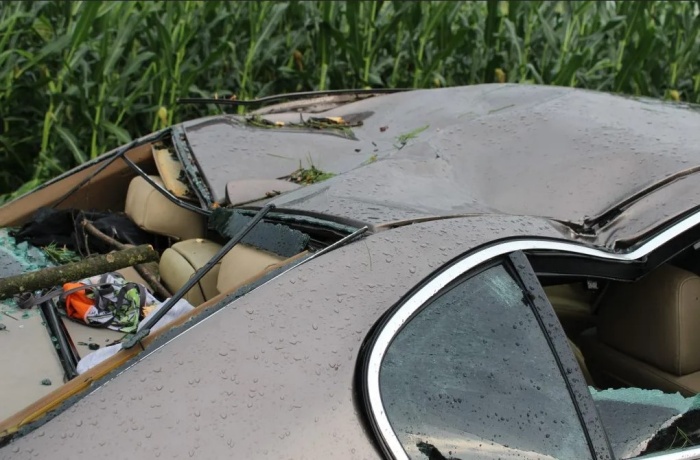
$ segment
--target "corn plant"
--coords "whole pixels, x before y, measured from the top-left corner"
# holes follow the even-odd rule
[[[373,87],[434,87],[496,82],[551,84],[700,103],[700,1],[461,1],[349,1],[229,2],[215,0],[175,2],[128,1],[124,2],[62,1],[22,2],[0,1],[0,194],[27,190],[65,170],[149,132],[188,119],[221,110],[211,106],[177,105],[182,96],[236,95],[240,99],[293,91]]]

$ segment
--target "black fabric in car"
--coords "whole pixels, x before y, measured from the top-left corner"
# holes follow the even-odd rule
[[[150,244],[156,248],[165,247],[166,241],[141,229],[124,214],[92,211],[84,211],[73,209],[57,210],[49,208],[40,208],[29,221],[18,230],[10,234],[19,242],[27,242],[33,246],[42,247],[52,244],[72,250],[84,255],[94,252],[106,253],[115,248],[100,239],[86,234],[81,224],[83,220],[88,219],[99,231],[124,244]]]

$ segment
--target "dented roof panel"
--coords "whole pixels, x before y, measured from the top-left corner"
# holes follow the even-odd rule
[[[340,132],[323,132],[319,130],[296,128],[265,128],[248,124],[243,118],[222,116],[207,119],[186,126],[187,138],[203,173],[209,184],[215,201],[224,203],[227,183],[239,180],[262,179],[275,179],[291,175],[296,170],[313,166],[323,171],[344,172],[359,166],[370,155],[362,152],[364,146],[365,152],[369,150],[365,144],[347,137]]]
[[[350,118],[363,113],[362,126],[351,128],[354,140],[316,131],[304,132],[245,126],[238,116],[217,117],[187,127],[188,137],[204,171],[220,195],[227,180],[242,178],[277,178],[288,174],[311,160],[318,168],[338,174],[331,179],[282,195],[272,201],[279,206],[319,212],[376,223],[392,220],[469,213],[495,213],[547,217],[581,225],[670,175],[700,165],[700,113],[681,105],[641,100],[578,89],[521,85],[481,85],[464,87],[415,91],[379,96],[352,103],[313,116]],[[679,195],[676,208],[689,208],[696,203]],[[311,114],[274,115],[285,120],[308,118]],[[661,222],[663,214],[644,219],[652,226]],[[618,221],[616,235],[621,238],[629,237]],[[636,228],[634,235],[649,230]]]

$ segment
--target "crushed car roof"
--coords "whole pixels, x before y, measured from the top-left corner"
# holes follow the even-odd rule
[[[264,122],[307,120],[311,117],[336,117],[363,122],[339,134],[317,129],[259,128],[234,115],[214,117],[185,124],[188,139],[208,180],[221,194],[227,180],[280,177],[307,162],[338,175],[325,181],[292,191],[271,200],[279,207],[325,213],[377,224],[393,221],[478,213],[539,216],[566,222],[583,233],[598,235],[592,242],[603,245],[638,238],[664,221],[687,212],[698,203],[695,168],[700,164],[700,111],[683,105],[643,100],[572,88],[504,84],[411,91],[368,98],[319,113],[303,113],[264,115]],[[667,195],[662,203],[656,198],[662,190]]]

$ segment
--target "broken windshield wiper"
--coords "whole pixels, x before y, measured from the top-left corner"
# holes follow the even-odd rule
[[[300,92],[269,96],[256,99],[244,100],[238,100],[233,97],[211,98],[184,98],[178,99],[177,103],[190,104],[210,104],[234,106],[261,106],[291,99],[299,100],[316,97],[339,95],[359,95],[382,94],[389,94],[399,92],[409,91],[412,89],[397,89],[381,88],[378,89],[339,90]]]
[[[134,334],[126,338],[122,345],[122,349],[129,349],[149,335],[155,324],[166,315],[169,310],[194,286],[237,244],[256,226],[275,205],[270,203],[258,211],[249,223],[239,231],[237,235],[229,241],[202,267],[169,299],[165,302],[161,308],[147,317],[141,328]]]

